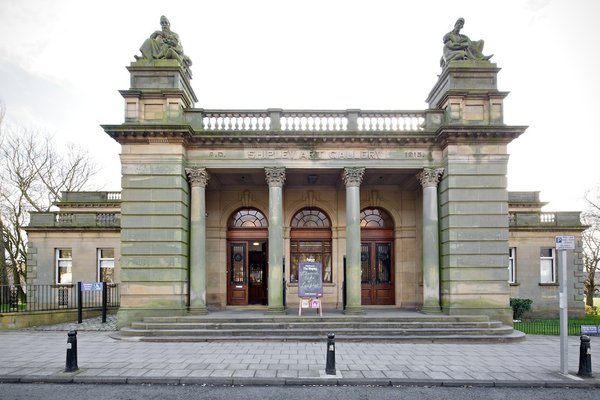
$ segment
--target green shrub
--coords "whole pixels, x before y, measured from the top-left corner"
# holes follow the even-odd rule
[[[588,315],[592,316],[596,316],[600,315],[600,308],[597,306],[590,306],[586,305],[585,308],[585,314]]]
[[[533,302],[531,299],[510,298],[510,305],[513,310],[513,320],[519,320],[526,312],[531,310],[531,306]]]

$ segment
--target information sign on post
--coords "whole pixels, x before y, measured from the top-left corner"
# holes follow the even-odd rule
[[[561,271],[559,275],[560,291],[559,296],[560,318],[560,368],[562,374],[568,374],[568,348],[567,344],[568,336],[568,294],[567,255],[567,250],[575,250],[575,236],[555,236],[555,244],[556,250],[560,251],[561,255],[560,261]]]
[[[559,250],[574,250],[575,248],[575,237],[573,236],[557,236],[555,237],[556,249]]]

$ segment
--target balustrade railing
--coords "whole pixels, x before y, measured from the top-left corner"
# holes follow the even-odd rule
[[[552,213],[541,213],[540,216],[540,222],[543,223],[554,223],[556,220],[556,214]]]
[[[281,116],[281,130],[288,131],[344,131],[348,130],[348,117],[346,112],[342,111],[320,111],[298,110],[292,110],[288,111],[282,111]]]
[[[107,200],[121,200],[121,192],[119,191],[117,192],[106,192]]]
[[[55,222],[58,224],[69,224],[73,223],[74,215],[73,213],[56,213],[55,216]]]
[[[102,227],[119,226],[120,222],[120,213],[102,213],[104,212],[96,213],[65,213],[59,212],[57,213],[38,213],[32,214],[32,218],[30,222],[30,226],[36,226],[41,222],[47,214],[50,218],[54,218],[54,226],[77,226]],[[44,226],[48,226],[45,223]]]
[[[356,110],[287,110],[271,109],[269,110],[203,110],[201,119],[204,131],[295,131],[318,132],[355,131],[363,132],[386,131],[424,131],[425,113],[421,111],[404,111],[382,110],[378,111]]]
[[[262,131],[269,130],[270,126],[270,119],[268,111],[240,110],[236,111],[216,110],[208,110],[203,112],[203,118],[202,118],[204,130],[217,131]]]
[[[509,212],[509,225],[517,227],[529,227],[538,226],[542,227],[553,226],[577,227],[581,226],[580,216],[580,212]]]
[[[114,213],[97,213],[96,216],[96,222],[98,226],[112,226],[116,225],[120,223],[120,214]]]

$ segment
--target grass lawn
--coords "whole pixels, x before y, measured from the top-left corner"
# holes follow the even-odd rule
[[[560,335],[560,319],[543,320],[524,320],[521,322],[514,322],[514,328],[527,334],[550,335]],[[568,331],[570,336],[578,336],[581,334],[580,327],[582,325],[600,325],[600,316],[591,316],[589,315],[582,319],[568,319]],[[600,306],[600,298],[594,298],[594,306]]]

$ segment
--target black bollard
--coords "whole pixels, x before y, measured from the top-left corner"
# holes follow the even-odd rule
[[[326,374],[331,375],[336,375],[335,358],[335,333],[328,333],[327,338],[328,336],[327,345],[326,370]]]
[[[78,370],[77,353],[77,330],[72,330],[68,332],[67,348],[66,357],[66,365],[65,372],[73,372]]]
[[[591,340],[589,336],[583,335],[580,338],[580,346],[579,369],[577,375],[591,377],[592,375],[591,350],[590,342]]]

